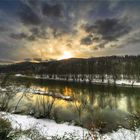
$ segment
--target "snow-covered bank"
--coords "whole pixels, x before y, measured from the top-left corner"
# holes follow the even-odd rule
[[[104,80],[100,78],[100,76],[99,75],[95,75],[95,78],[92,78],[92,81],[87,74],[85,77],[87,78],[83,79],[82,80],[81,75],[79,76],[80,75],[76,76],[79,78],[73,79],[70,77],[72,76],[68,77],[70,76],[66,76],[62,78],[63,77],[58,77],[56,74],[54,79],[54,77],[51,77],[51,79],[48,75],[44,76],[34,75],[36,76],[30,76],[19,74],[15,74],[16,77],[23,77],[28,78],[43,79],[50,80],[63,81],[72,82],[87,83],[100,84],[111,85],[115,85],[113,84],[121,86],[127,86],[140,87],[140,82],[136,81],[138,80],[132,79],[134,80],[130,79],[132,80],[122,79],[124,78],[120,79],[116,79],[114,82],[114,78],[113,80],[112,76],[106,75],[104,79]]]
[[[7,118],[11,123],[13,128],[16,129],[26,130],[31,129],[36,129],[40,134],[41,135],[48,138],[54,136],[58,135],[56,136],[63,137],[65,134],[70,135],[68,134],[73,134],[74,135],[74,139],[79,140],[83,140],[83,137],[87,134],[88,136],[89,132],[87,129],[85,129],[80,127],[69,125],[68,123],[58,124],[52,120],[44,119],[36,119],[30,116],[22,115],[18,115],[2,112],[0,112],[0,117]],[[98,140],[140,140],[140,129],[138,129],[135,131],[133,131],[122,128],[115,132],[109,133],[102,135],[98,133]],[[92,140],[94,139],[90,137],[86,140]]]
[[[13,114],[2,112],[1,111],[0,116],[5,118],[9,120],[11,123],[13,128],[16,129],[26,130],[31,129],[36,129],[40,134],[41,135],[47,137],[47,138],[58,135],[59,137],[63,137],[65,134],[66,133],[71,133],[69,134],[76,133],[76,136],[79,140],[82,139],[83,134],[88,132],[87,130],[80,127],[69,125],[68,123],[58,124],[55,121],[47,119],[37,119],[33,117],[24,115],[19,115]]]

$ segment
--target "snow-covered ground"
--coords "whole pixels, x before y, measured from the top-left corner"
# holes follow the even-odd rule
[[[73,82],[73,80],[70,76],[67,81],[66,78],[61,78],[56,76],[55,78],[49,78],[49,76],[47,75],[42,77],[38,75],[34,76],[30,76],[19,74],[15,74],[16,77],[25,77],[29,78],[42,79],[55,80],[60,81],[64,81]],[[135,86],[140,87],[140,82],[138,82],[134,79],[132,80],[122,79],[124,78],[120,79],[119,79],[115,81],[116,86],[117,85],[126,86],[133,86],[131,85]],[[95,75],[96,78],[95,78],[91,81],[90,82],[94,84],[114,84],[114,81],[112,77],[108,75],[104,77],[106,78],[104,79],[103,83],[101,78],[99,78],[99,75]],[[84,82],[88,83],[89,81],[89,79],[88,75],[84,76],[86,77],[85,80],[81,80],[83,79],[79,76],[77,79],[77,82],[82,82],[80,83]]]
[[[83,134],[89,132],[86,129],[79,127],[71,125],[67,124],[69,123],[57,124],[55,121],[47,119],[37,119],[33,117],[24,115],[19,115],[13,114],[2,112],[1,111],[0,116],[1,116],[7,119],[11,122],[13,128],[16,129],[26,130],[31,129],[36,129],[40,134],[41,135],[46,137],[49,138],[49,137],[59,135],[57,136],[62,137],[66,134],[64,133],[71,133],[69,134],[76,133],[77,138],[82,139]]]
[[[74,135],[74,139],[78,140],[82,140],[85,138],[82,138],[90,133],[87,129],[85,129],[77,126],[69,125],[68,123],[58,124],[55,121],[46,119],[37,119],[33,117],[24,115],[19,115],[2,112],[0,112],[0,117],[7,118],[11,123],[13,128],[16,129],[26,130],[31,129],[36,129],[39,133],[41,135],[48,138],[54,136],[58,135],[56,136],[63,137],[66,133],[69,137],[69,134],[73,134]],[[98,133],[98,139],[96,140],[140,140],[140,129],[138,129],[135,131],[128,130],[123,128],[122,128],[115,132],[109,133],[102,135]],[[21,136],[19,140],[30,140],[30,139],[23,135],[24,136]],[[86,140],[94,140],[91,137]]]

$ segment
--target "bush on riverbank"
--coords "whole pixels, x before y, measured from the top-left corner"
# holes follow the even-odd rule
[[[0,119],[0,140],[11,140],[10,136],[9,138],[8,136],[9,134],[12,130],[11,124],[8,120],[1,118]]]

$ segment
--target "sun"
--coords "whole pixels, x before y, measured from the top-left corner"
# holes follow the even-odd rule
[[[59,58],[62,59],[67,59],[72,57],[72,54],[70,52],[66,51],[64,51],[63,55]]]

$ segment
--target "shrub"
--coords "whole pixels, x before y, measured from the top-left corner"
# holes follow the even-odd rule
[[[0,119],[0,140],[11,140],[11,138],[9,137],[7,137],[10,132],[12,129],[11,124],[8,120],[1,118]]]

